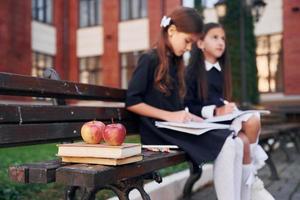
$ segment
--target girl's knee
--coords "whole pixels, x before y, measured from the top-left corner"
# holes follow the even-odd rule
[[[258,116],[254,115],[252,116],[245,122],[243,124],[246,130],[247,129],[255,129],[259,130],[261,126],[260,118]]]
[[[257,141],[261,127],[260,118],[258,116],[254,115],[253,116],[249,118],[246,122],[243,122],[243,126],[242,129],[248,137],[250,141],[250,143],[255,143]]]

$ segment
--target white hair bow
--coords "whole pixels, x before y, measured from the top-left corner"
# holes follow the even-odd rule
[[[160,26],[161,27],[166,27],[170,24],[171,18],[166,16],[164,16],[161,21]]]

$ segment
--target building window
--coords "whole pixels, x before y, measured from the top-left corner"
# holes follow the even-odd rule
[[[121,15],[120,13],[121,19],[121,21],[129,20],[134,19],[142,18],[147,17],[147,0],[120,0],[120,5],[121,5],[120,9]]]
[[[52,67],[53,67],[54,57],[50,55],[45,54],[37,52],[33,52],[32,55],[32,76],[41,77],[43,77],[43,73],[45,69],[45,68]]]
[[[37,21],[45,23],[52,24],[53,18],[53,0],[32,0],[32,18]]]
[[[124,89],[128,88],[128,84],[132,76],[134,70],[137,65],[137,63],[138,59],[142,52],[141,51],[137,51],[135,52],[121,53],[121,85]]]
[[[100,63],[100,57],[98,56],[94,56],[96,57],[89,57],[79,58],[79,79],[81,83],[84,83],[97,85],[101,85],[103,84],[102,75],[102,69]]]
[[[276,34],[272,35],[266,35],[257,37],[257,41],[256,58],[258,74],[258,87],[260,92],[279,92],[283,91],[282,74],[282,34]]]
[[[101,13],[102,9],[102,1],[100,0],[80,0],[79,11],[79,27],[86,27],[100,25],[102,22],[102,17]]]

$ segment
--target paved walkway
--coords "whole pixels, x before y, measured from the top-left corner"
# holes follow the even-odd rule
[[[287,162],[285,156],[282,151],[278,149],[273,153],[273,157],[279,173],[280,179],[281,180],[273,181],[269,179],[270,173],[269,168],[266,166],[259,171],[259,177],[263,180],[268,191],[274,196],[276,200],[300,200],[300,153],[297,153],[294,148],[289,149],[293,162]],[[212,185],[208,185],[200,190],[194,194],[190,200],[217,200],[214,189]]]

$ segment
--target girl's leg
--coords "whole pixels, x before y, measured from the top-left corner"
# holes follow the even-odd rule
[[[258,140],[261,130],[260,116],[257,112],[257,114],[252,116],[246,121],[242,123],[242,128],[249,139],[250,145],[250,152],[252,163],[249,168],[250,168],[249,171],[253,170],[252,171],[252,175],[256,175],[258,169],[259,169],[264,166],[265,161],[268,157],[267,155],[260,145],[258,145]],[[254,200],[262,199],[267,200],[274,200],[274,199],[270,193],[264,188],[264,185],[262,181],[256,176],[253,181],[251,192],[251,199]],[[247,171],[247,169],[244,170]]]
[[[268,157],[267,155],[260,145],[258,145],[258,139],[261,131],[260,116],[258,113],[255,115],[254,115],[247,120],[249,121],[243,122],[242,129],[247,131],[245,133],[249,139],[251,144],[250,145],[250,152],[253,164],[254,165],[256,170],[257,170],[263,167],[265,163],[265,161]]]
[[[236,155],[234,165],[234,176],[235,194],[235,198],[236,200],[240,200],[241,198],[241,189],[242,181],[243,157],[243,150],[244,146],[243,141],[239,138],[241,137],[237,137],[235,138],[236,150]]]
[[[252,115],[247,121],[242,122],[242,130],[245,134],[249,140],[250,143],[252,144],[257,142],[259,135],[261,127],[260,118],[260,117],[256,115]]]
[[[247,136],[242,132],[240,132],[238,136],[242,141],[243,143],[244,148],[243,149],[243,159],[242,172],[241,191],[241,200],[250,200],[251,194],[251,185],[254,179],[253,168],[251,163],[250,148],[250,142]]]
[[[214,180],[214,184],[218,200],[240,200],[240,198],[236,199],[235,195],[236,191],[235,190],[235,179],[234,181],[235,170],[236,148],[235,139],[233,139],[231,135],[226,140],[219,154],[214,163],[214,176],[213,174]],[[242,164],[242,157],[240,160],[240,167]]]

